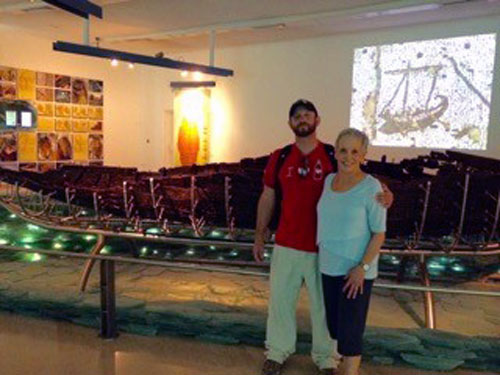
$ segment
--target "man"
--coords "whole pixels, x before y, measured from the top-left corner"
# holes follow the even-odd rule
[[[337,168],[331,161],[327,147],[317,139],[316,130],[321,120],[314,105],[309,101],[301,99],[293,103],[289,111],[289,125],[295,136],[295,142],[285,154],[282,149],[276,150],[271,156],[264,174],[264,189],[259,200],[256,230],[253,254],[257,261],[263,261],[264,246],[275,205],[280,204],[281,212],[271,261],[270,292],[266,338],[267,357],[262,369],[262,375],[279,375],[286,359],[295,352],[296,336],[296,306],[302,284],[306,285],[309,297],[312,328],[312,358],[318,368],[318,374],[331,375],[335,373],[335,362],[333,358],[333,342],[330,338],[327,330],[320,275],[317,262],[316,230],[317,224],[316,206],[322,192],[325,177]],[[376,198],[388,205],[392,202],[392,195],[389,191],[385,196]],[[282,201],[277,200],[281,195]]]

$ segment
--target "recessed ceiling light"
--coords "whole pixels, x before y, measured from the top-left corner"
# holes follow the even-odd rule
[[[369,18],[383,16],[397,15],[418,12],[434,10],[441,8],[443,4],[433,3],[429,3],[431,4],[426,4],[397,8],[378,11],[363,13],[356,17]]]

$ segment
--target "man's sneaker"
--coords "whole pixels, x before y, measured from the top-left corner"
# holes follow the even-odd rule
[[[334,368],[324,368],[322,369],[318,369],[317,374],[318,375],[338,375],[339,373],[338,369]]]
[[[283,364],[280,363],[270,359],[266,359],[263,365],[261,373],[263,375],[280,375],[283,367]]]

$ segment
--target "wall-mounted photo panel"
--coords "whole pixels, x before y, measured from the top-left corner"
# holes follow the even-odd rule
[[[18,94],[17,98],[23,100],[35,100],[36,95],[35,92],[36,73],[34,71],[22,69],[18,71],[18,76],[17,86]]]
[[[92,91],[89,95],[89,104],[93,106],[103,106],[103,94],[101,93],[92,93]]]
[[[88,134],[73,134],[73,160],[81,162],[88,161],[89,157],[88,140]]]
[[[38,101],[42,101],[53,102],[54,100],[54,89],[50,88],[37,88],[36,91],[36,100]]]
[[[103,130],[103,122],[99,120],[90,120],[89,123],[89,131],[94,132],[102,132]]]
[[[57,160],[57,135],[54,133],[37,133],[38,161],[53,161]]]
[[[91,160],[102,160],[103,158],[103,138],[102,134],[89,134],[88,139],[88,147],[89,155],[88,159]]]
[[[0,80],[0,99],[13,100],[17,98],[17,87],[14,83],[8,82],[1,82]]]
[[[70,117],[71,115],[71,107],[70,105],[60,104],[56,104],[55,107],[55,116],[58,117]]]
[[[57,160],[60,161],[69,161],[73,159],[73,149],[72,138],[70,134],[58,134],[57,145]]]
[[[66,132],[71,131],[71,120],[68,118],[56,118],[55,121],[55,130],[59,132]]]
[[[36,82],[37,86],[40,86],[53,88],[55,84],[54,74],[41,72],[37,72],[36,75]]]
[[[90,119],[99,120],[103,120],[103,108],[101,107],[89,107],[88,110],[88,116]]]
[[[37,161],[37,137],[36,133],[32,132],[18,132],[18,160],[21,162],[33,162]]]
[[[17,69],[9,67],[1,66],[0,67],[0,82],[10,82],[15,84],[17,81]]]
[[[9,131],[5,132],[0,132],[0,162],[17,162],[18,158],[17,132]]]
[[[56,89],[55,92],[55,101],[59,103],[71,103],[71,91],[67,90]]]
[[[81,165],[89,165],[89,160],[102,165],[103,153],[103,137],[102,133],[103,111],[103,81],[65,75],[0,66],[0,167],[42,172],[57,168],[59,166],[73,164],[75,160]]]
[[[89,125],[88,120],[82,120],[74,119],[71,121],[72,127],[72,131],[75,132],[88,132],[89,130]]]
[[[88,118],[88,108],[87,106],[77,105],[73,105],[72,108],[72,117],[75,118],[80,119],[84,119]]]
[[[35,107],[36,107],[38,115],[41,116],[53,117],[54,115],[54,104],[52,103],[46,102],[48,103],[42,103],[38,102],[40,103],[36,103]]]
[[[60,75],[55,75],[55,87],[61,89],[66,90],[70,90],[71,88],[71,78],[70,76]]]
[[[88,104],[88,81],[85,79],[77,78],[73,78],[72,81],[72,91],[71,102],[74,104],[79,104],[83,105]]]
[[[103,81],[97,80],[91,80],[93,79],[89,80],[89,91],[95,93],[102,93],[103,91]]]
[[[38,120],[38,126],[37,130],[43,132],[53,132],[55,129],[55,119],[52,117],[45,117],[41,116]]]

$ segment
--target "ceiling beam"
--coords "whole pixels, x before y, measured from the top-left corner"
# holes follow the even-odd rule
[[[53,42],[53,49],[57,51],[110,59],[117,59],[122,61],[173,69],[201,72],[207,74],[219,76],[233,76],[234,74],[233,70],[193,63],[175,60],[167,58],[136,54],[123,51],[114,50],[60,41]]]
[[[88,18],[90,14],[91,15],[103,19],[102,9],[101,7],[87,0],[41,0],[47,3],[59,8],[63,10],[84,18]]]

